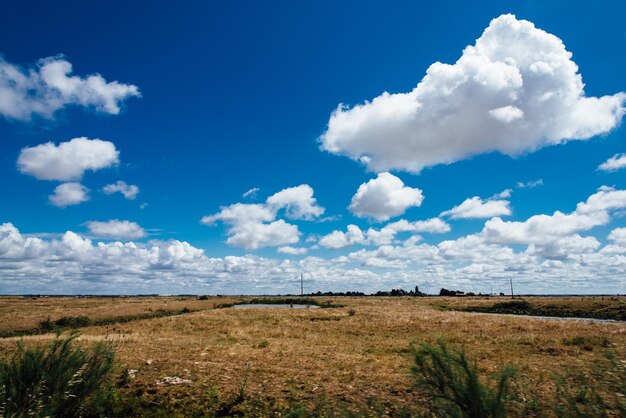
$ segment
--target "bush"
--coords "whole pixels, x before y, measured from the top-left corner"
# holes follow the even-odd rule
[[[13,356],[7,359],[0,359],[0,409],[6,417],[44,416],[49,417],[71,417],[97,415],[110,394],[108,384],[113,372],[114,352],[105,344],[98,344],[87,352],[73,345],[78,333],[73,333],[66,337],[59,336],[46,347],[25,348],[20,340]]]
[[[69,316],[65,316],[53,321],[49,319],[40,322],[40,329],[44,331],[49,332],[54,330],[70,328],[74,329],[91,325],[92,323],[91,319],[85,316],[79,316],[73,317]]]
[[[418,349],[413,349],[414,363],[412,371],[418,385],[424,388],[432,399],[431,407],[434,412],[440,416],[479,418],[487,417],[496,418],[506,416],[507,403],[510,399],[508,382],[515,374],[515,370],[508,366],[500,372],[495,390],[481,383],[475,365],[468,360],[463,351],[450,351],[441,340],[435,345],[424,344]]]

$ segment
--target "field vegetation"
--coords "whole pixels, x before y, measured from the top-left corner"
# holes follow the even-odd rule
[[[316,302],[342,306],[331,309],[220,309],[216,307],[253,299],[249,298],[153,298],[46,298],[2,298],[0,305],[0,333],[39,327],[40,321],[87,317],[89,322],[79,324],[81,335],[71,342],[88,354],[102,344],[115,353],[115,367],[107,378],[113,389],[105,406],[111,416],[490,416],[622,416],[626,411],[626,324],[622,322],[603,322],[556,320],[455,311],[463,305],[505,303],[511,299],[403,297],[315,297]],[[0,357],[9,362],[25,350],[44,350],[57,339],[55,332],[0,338]],[[573,307],[622,304],[625,298],[607,299],[558,298],[560,304]],[[114,319],[164,310],[181,311],[187,307],[188,312],[175,315],[120,321]],[[526,298],[530,304],[557,303],[543,298]]]
[[[615,296],[587,296],[583,297],[517,297],[513,299],[484,297],[476,297],[438,298],[435,306],[444,309],[474,312],[557,317],[567,318],[571,317],[626,321],[626,298]]]

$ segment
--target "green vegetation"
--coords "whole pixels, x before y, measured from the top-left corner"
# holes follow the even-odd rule
[[[511,399],[509,382],[515,375],[515,370],[511,367],[506,367],[498,374],[497,383],[493,389],[481,382],[475,365],[467,359],[464,352],[449,350],[441,340],[435,346],[424,344],[418,349],[414,350],[414,364],[412,371],[415,377],[417,386],[425,389],[430,397],[432,410],[439,416],[477,418],[487,417],[494,418],[499,418],[507,416],[507,402]]]
[[[557,304],[551,304],[543,305],[531,303],[522,299],[495,303],[491,305],[478,305],[450,306],[443,304],[438,304],[437,308],[448,310],[455,310],[469,312],[526,315],[535,316],[585,318],[611,320],[626,321],[626,304],[622,303],[612,306],[601,306],[580,308]]]
[[[74,333],[67,337],[57,337],[51,344],[44,348],[40,347],[26,349],[20,341],[13,356],[7,359],[0,359],[0,412],[6,417],[62,417],[101,416],[110,395],[108,383],[111,379],[113,369],[114,351],[104,344],[98,344],[88,351],[75,347],[73,343],[78,335]]]
[[[312,298],[298,297],[284,297],[280,298],[274,297],[268,298],[257,298],[241,300],[241,301],[233,303],[223,303],[214,305],[214,309],[229,308],[238,305],[258,304],[265,305],[297,305],[318,306],[321,308],[341,308],[343,305],[336,304],[329,300],[327,300],[320,302]]]

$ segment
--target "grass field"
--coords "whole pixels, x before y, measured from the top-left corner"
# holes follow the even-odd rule
[[[423,388],[414,386],[411,374],[411,346],[440,339],[449,345],[463,350],[476,364],[484,381],[508,363],[516,367],[514,414],[521,416],[553,416],[560,392],[569,393],[582,409],[596,415],[620,416],[618,405],[624,403],[623,385],[626,380],[626,323],[556,320],[452,311],[447,309],[505,302],[507,298],[411,298],[407,297],[317,298],[319,302],[329,301],[342,307],[322,309],[247,309],[215,308],[241,300],[237,298],[154,297],[146,298],[30,298],[4,297],[0,300],[0,333],[35,329],[42,320],[85,315],[92,320],[107,319],[108,325],[82,327],[80,342],[86,345],[105,340],[113,343],[121,369],[137,370],[122,391],[135,397],[167,405],[184,417],[199,409],[215,393],[225,400],[234,400],[244,390],[247,398],[262,401],[276,409],[296,402],[310,409],[321,402],[354,411],[375,410],[374,415],[392,415],[402,407],[423,412],[427,401]],[[567,306],[578,309],[612,307],[626,303],[626,298],[570,298],[526,298],[530,303]],[[140,319],[142,315],[159,310],[180,310],[185,308],[192,312],[167,317]],[[14,350],[18,337],[0,338],[0,356],[7,356]],[[53,340],[54,333],[22,337],[26,346]],[[173,384],[161,381],[166,377],[180,377],[183,383]],[[135,316],[135,320],[116,324],[113,318]]]

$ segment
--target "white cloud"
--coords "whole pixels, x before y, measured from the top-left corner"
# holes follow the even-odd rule
[[[323,237],[319,241],[319,245],[325,248],[336,249],[344,248],[356,244],[361,244],[365,242],[365,236],[358,226],[351,224],[347,226],[347,232],[335,231]]]
[[[256,187],[254,187],[243,193],[242,197],[247,198],[251,198],[251,199],[255,198],[257,194],[260,190],[260,188]]]
[[[535,254],[547,259],[565,259],[582,254],[586,254],[593,253],[596,249],[600,247],[600,242],[594,237],[582,237],[576,233],[553,241],[545,243],[540,245],[534,244],[529,245],[527,252],[530,254]]]
[[[626,94],[622,93],[600,97],[585,97],[584,84],[570,53],[559,38],[535,27],[531,22],[517,19],[512,15],[503,15],[493,20],[473,46],[467,46],[459,60],[453,65],[436,62],[429,67],[426,75],[413,90],[407,93],[390,94],[386,92],[370,101],[350,108],[342,104],[331,114],[327,130],[320,138],[322,149],[363,162],[372,172],[396,169],[419,173],[425,167],[451,163],[476,155],[495,151],[514,156],[571,140],[584,140],[610,131],[620,123],[625,111]]]
[[[325,236],[319,240],[319,245],[326,248],[339,249],[358,244],[365,245],[387,245],[393,243],[399,233],[407,232],[416,233],[428,233],[439,234],[449,232],[451,229],[449,224],[438,218],[432,218],[430,219],[411,222],[404,219],[389,223],[380,229],[370,228],[365,232],[360,229],[357,225],[348,225],[346,232],[336,230]],[[410,239],[414,242],[418,241],[422,238],[414,234]]]
[[[136,223],[125,220],[111,220],[109,221],[90,221],[86,223],[90,233],[97,237],[111,239],[118,239],[131,240],[146,237],[146,232],[142,227]]]
[[[109,195],[118,192],[122,194],[125,198],[130,200],[134,200],[139,192],[139,187],[135,185],[130,185],[125,182],[120,180],[115,183],[104,186],[102,190],[105,194]]]
[[[77,182],[70,182],[66,183],[62,183],[55,188],[53,194],[49,196],[49,202],[58,207],[65,207],[79,204],[89,200],[89,189]]]
[[[367,217],[375,219],[379,221],[385,221],[389,219],[403,214],[408,208],[421,205],[424,198],[421,189],[405,186],[401,179],[387,172],[383,172],[378,174],[376,178],[360,185],[356,193],[352,198],[349,208],[352,213],[359,217]]]
[[[626,167],[626,153],[617,154],[610,158],[599,166],[596,170],[610,172],[616,171],[622,169]]]
[[[246,204],[238,203],[222,207],[219,213],[203,217],[200,222],[207,225],[213,225],[219,220],[229,225],[227,244],[251,250],[269,246],[282,246],[297,243],[301,234],[297,226],[288,223],[281,219],[276,220],[279,211],[284,210],[286,216],[292,219],[311,220],[323,214],[324,208],[318,205],[313,195],[313,189],[305,184],[300,186],[284,189],[269,197],[265,204]]]
[[[271,259],[251,255],[241,256],[208,257],[201,249],[177,240],[138,242],[94,242],[68,230],[63,236],[44,234],[35,237],[23,234],[10,223],[0,224],[0,294],[42,293],[63,294],[79,293],[102,294],[170,293],[253,294],[288,293],[299,290],[298,284],[293,281],[294,274],[307,271],[305,286],[312,291],[335,291],[358,290],[369,292],[393,288],[411,289],[417,284],[423,291],[436,292],[442,287],[473,291],[488,291],[491,283],[496,292],[506,288],[512,276],[518,290],[523,293],[622,293],[626,280],[626,256],[622,253],[594,249],[597,245],[593,238],[572,236],[560,239],[562,246],[576,254],[552,253],[558,258],[544,258],[535,246],[519,252],[505,246],[487,242],[479,235],[472,235],[434,245],[424,244],[412,239],[399,246],[384,245],[370,251],[363,249],[328,260],[312,256],[296,259]]]
[[[307,248],[302,247],[282,246],[284,247],[279,247],[277,250],[279,253],[291,255],[302,255],[307,253]]]
[[[268,222],[274,220],[276,216],[275,212],[264,205],[260,204],[247,204],[237,203],[226,207],[222,207],[220,212],[216,214],[202,217],[201,223],[208,225],[212,225],[217,221],[221,221],[230,224],[260,222]]]
[[[548,245],[566,237],[571,236],[581,231],[586,231],[595,227],[608,224],[611,218],[610,211],[626,208],[626,190],[616,190],[609,187],[603,186],[585,202],[578,203],[576,210],[568,214],[557,211],[552,215],[539,214],[531,217],[524,222],[514,221],[506,222],[497,217],[486,222],[481,235],[489,242],[501,244],[529,244]]]
[[[298,243],[300,234],[297,226],[287,223],[284,220],[280,219],[270,223],[249,223],[237,224],[230,228],[228,232],[231,236],[227,239],[226,243],[234,246],[252,250],[264,247]]]
[[[436,233],[436,234],[449,232],[451,229],[450,225],[444,221],[438,218],[431,218],[426,220],[418,221],[413,222],[414,232]]]
[[[490,200],[497,199],[503,199],[510,198],[513,191],[512,189],[506,189],[494,195],[490,198]]]
[[[497,216],[507,216],[511,215],[510,202],[507,200],[500,200],[496,199],[482,200],[480,197],[476,196],[465,200],[465,201],[449,210],[442,212],[439,216],[448,216],[453,219],[472,219],[489,218]]]
[[[277,213],[264,205],[258,204],[244,204],[238,203],[222,208],[219,213],[201,218],[201,224],[212,225],[219,220],[231,226],[227,231],[228,237],[226,244],[252,250],[267,246],[277,246],[295,243],[299,241],[300,233],[296,225],[288,224],[282,220],[274,221]]]
[[[544,184],[543,179],[539,179],[535,180],[526,182],[517,182],[516,185],[517,188],[534,188],[540,186]]]
[[[626,245],[626,228],[616,228],[612,230],[608,236],[608,239],[613,241],[617,244],[619,244]]]
[[[392,243],[395,239],[397,234],[403,232],[422,233],[420,232],[433,233],[446,233],[451,230],[450,225],[438,218],[433,218],[422,221],[410,222],[403,219],[388,224],[379,230],[370,227],[367,232],[367,240],[369,244],[382,245],[387,245]]]
[[[607,254],[626,254],[626,228],[614,228],[608,236],[608,239],[613,242],[609,244],[602,248],[601,252]]]
[[[119,163],[119,153],[112,142],[81,137],[56,145],[50,142],[32,147],[22,148],[17,162],[18,170],[24,174],[33,176],[41,180],[53,180],[64,181],[81,179],[85,171],[89,170],[94,171],[112,166]]]
[[[286,216],[291,219],[297,219],[310,220],[319,217],[324,213],[325,209],[317,204],[316,200],[313,196],[314,192],[312,188],[306,184],[298,186],[284,189],[269,197],[266,202],[269,207],[276,211],[284,208]]]
[[[90,75],[85,78],[71,75],[72,71],[72,64],[60,56],[42,59],[38,62],[36,68],[24,69],[8,62],[0,57],[0,114],[8,118],[22,120],[29,120],[34,114],[50,119],[57,110],[67,106],[74,105],[92,108],[97,111],[112,114],[118,114],[123,101],[131,97],[140,97],[139,89],[133,85],[120,83],[116,81],[108,82],[98,74]]]

